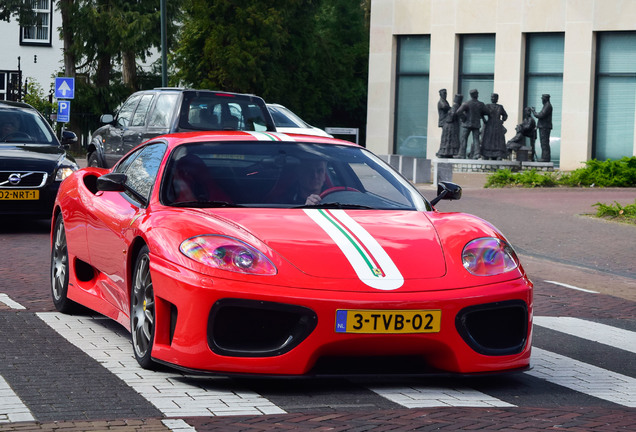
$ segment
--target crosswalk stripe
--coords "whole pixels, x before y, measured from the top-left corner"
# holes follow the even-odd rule
[[[247,415],[282,414],[286,412],[255,392],[243,389],[226,390],[228,378],[221,377],[199,378],[186,383],[188,375],[177,372],[160,372],[145,370],[139,367],[133,355],[130,337],[127,331],[110,320],[100,317],[85,317],[64,315],[58,313],[49,312],[37,314],[43,321],[74,345],[96,360],[131,387],[168,417],[187,417],[221,415]]]
[[[177,372],[154,372],[140,369],[132,354],[130,336],[126,330],[106,318],[71,316],[54,313],[38,313],[39,317],[61,335],[123,380],[168,417],[186,417],[218,415],[239,415],[284,414],[285,411],[257,393],[228,386],[228,378],[221,377],[189,379],[188,375]],[[534,347],[532,358],[533,369],[526,374],[595,397],[629,407],[636,407],[636,379],[561,355]],[[368,388],[378,395],[407,408],[448,407],[514,407],[514,405],[468,387],[451,388],[446,387],[374,385]],[[537,325],[631,351],[633,332],[584,320],[546,317],[535,317]]]
[[[16,302],[10,298],[7,294],[1,293],[0,294],[0,303],[4,303],[7,306],[13,309],[24,310],[25,308],[24,306]]]
[[[572,317],[552,317],[538,316],[534,318],[534,324],[560,332],[602,344],[610,346],[634,353],[636,353],[636,332],[626,330],[595,322]]]
[[[396,403],[408,408],[452,407],[515,407],[515,405],[508,403],[470,388],[424,387],[425,386],[411,387],[377,387],[369,387],[374,392]]]
[[[0,376],[0,423],[8,423],[28,421],[33,421],[35,420],[32,414],[2,376]]]
[[[525,373],[538,378],[602,399],[628,407],[636,407],[636,379],[585,363],[554,353],[533,347],[532,360],[533,369]]]

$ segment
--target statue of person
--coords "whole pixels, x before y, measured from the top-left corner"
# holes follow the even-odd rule
[[[516,134],[512,139],[508,141],[506,145],[508,152],[516,151],[525,145],[525,139],[526,137],[530,138],[530,142],[533,156],[535,151],[535,143],[537,135],[536,128],[536,123],[532,115],[532,107],[525,107],[522,122],[515,127]]]
[[[550,137],[552,126],[552,116],[553,108],[550,102],[550,94],[542,94],[542,100],[543,106],[540,112],[537,113],[534,107],[532,107],[532,114],[538,119],[537,123],[537,127],[539,130],[539,135],[541,147],[541,155],[540,162],[551,162]]]
[[[468,158],[477,159],[481,158],[480,135],[481,122],[487,113],[486,107],[484,103],[478,100],[478,90],[473,89],[469,91],[471,99],[461,105],[457,112],[461,119],[461,125],[460,148],[458,158],[466,158],[466,153],[469,136],[472,132],[473,140],[470,153]]]
[[[501,160],[508,156],[508,152],[506,147],[505,134],[507,131],[503,124],[507,120],[508,116],[503,106],[497,103],[499,98],[498,93],[492,93],[491,98],[491,103],[486,105],[488,118],[485,123],[482,141],[482,147],[481,154],[484,159]]]
[[[439,127],[442,127],[442,133],[439,151],[435,154],[438,158],[450,158],[455,156],[459,150],[459,121],[456,112],[461,104],[463,97],[461,94],[455,96],[452,108],[446,100],[446,90],[443,89],[444,93],[443,97],[438,104],[438,111],[440,115]],[[440,95],[442,95],[441,90],[440,91]],[[442,112],[444,113],[442,118]],[[445,108],[446,105],[448,109]]]

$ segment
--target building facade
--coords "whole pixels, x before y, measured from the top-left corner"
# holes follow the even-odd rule
[[[397,154],[433,159],[439,148],[442,130],[438,125],[439,89],[446,89],[451,106],[455,94],[462,94],[465,102],[471,89],[478,89],[481,102],[490,103],[492,92],[497,94],[508,115],[505,124],[507,141],[515,135],[515,126],[522,121],[524,107],[542,108],[542,94],[549,94],[553,109],[551,137],[551,161],[564,170],[576,169],[589,159],[615,159],[636,154],[636,1],[616,0],[372,0],[370,42],[367,135],[367,147],[379,154]],[[540,146],[537,138],[537,152],[540,156]]]
[[[61,25],[61,15],[56,9],[56,2],[52,0],[34,0],[33,4],[36,20],[34,25],[22,28],[14,17],[10,22],[0,21],[0,73],[0,100],[12,99],[11,92],[20,91],[17,87],[27,82],[36,81],[47,93],[54,83],[54,76],[63,69],[63,42],[60,38],[58,29]]]

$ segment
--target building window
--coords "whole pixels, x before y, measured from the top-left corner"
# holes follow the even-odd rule
[[[537,33],[526,35],[526,54],[524,106],[535,107],[537,113],[542,109],[542,94],[550,94],[550,102],[553,108],[552,119],[553,128],[550,135],[550,146],[551,160],[557,164],[560,159],[561,124],[563,78],[564,58],[564,33]],[[536,146],[537,157],[541,156],[539,141],[537,137]]]
[[[426,157],[429,86],[430,46],[430,36],[400,36],[398,41],[395,117],[394,150],[396,154],[419,157]]]
[[[597,51],[594,134],[593,158],[601,160],[616,159],[633,155],[635,106],[636,98],[636,32],[610,32],[597,34]]]
[[[48,0],[31,0],[33,11],[35,15],[35,21],[33,25],[29,26],[21,27],[20,40],[21,45],[42,45],[51,46],[52,27],[52,1]]]
[[[479,92],[479,100],[484,101],[490,101],[490,96],[493,92],[494,82],[495,48],[495,36],[490,34],[482,35],[462,35],[460,39],[459,78],[458,84],[460,93],[464,95],[464,102],[470,98],[469,93],[471,89],[477,89]]]
[[[19,100],[20,95],[21,75],[20,71],[0,71],[0,100],[13,100],[11,101]]]

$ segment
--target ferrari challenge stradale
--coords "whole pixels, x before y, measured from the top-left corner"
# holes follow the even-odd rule
[[[529,367],[532,329],[532,285],[506,238],[488,222],[469,214],[440,212],[434,207],[440,199],[459,199],[461,187],[443,182],[437,196],[429,203],[412,184],[369,151],[353,143],[330,138],[262,132],[221,131],[172,134],[155,138],[135,148],[110,170],[90,167],[75,172],[61,184],[52,216],[51,249],[51,285],[53,301],[58,311],[70,314],[79,304],[115,320],[131,331],[134,356],[144,369],[164,364],[191,371],[279,376],[310,376],[322,373],[382,372],[441,373],[471,374],[525,370]]]

